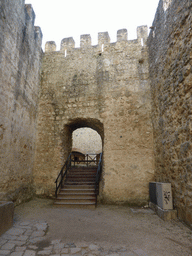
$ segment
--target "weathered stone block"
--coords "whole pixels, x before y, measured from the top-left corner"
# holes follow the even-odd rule
[[[156,212],[159,217],[165,221],[166,221],[177,219],[177,210],[165,210],[160,207],[159,206],[154,204],[151,202],[149,202],[149,206],[152,210]]]
[[[98,44],[102,44],[100,45],[105,44],[111,43],[110,42],[110,38],[108,32],[99,32],[98,35]]]
[[[128,38],[128,34],[127,29],[120,29],[122,30],[118,30],[117,33],[117,41],[121,41],[129,39]]]
[[[189,195],[192,191],[190,186],[191,182],[191,168],[192,164],[191,151],[191,82],[192,73],[190,61],[192,54],[191,41],[192,33],[191,29],[192,17],[189,13],[192,13],[192,7],[188,0],[178,1],[168,1],[160,0],[157,11],[148,40],[149,69],[151,84],[152,108],[152,118],[154,134],[154,148],[156,171],[156,180],[158,181],[171,183],[173,195],[174,206],[178,211],[178,217],[190,224],[191,222],[190,213],[191,209],[192,199]]]
[[[65,38],[61,41],[61,45],[60,50],[63,51],[64,51],[71,48],[75,48],[75,42],[73,38],[71,37],[67,38]]]
[[[80,38],[80,47],[92,46],[91,45],[91,36],[88,34],[84,34],[86,35],[81,35]]]
[[[52,52],[56,51],[56,43],[53,41],[48,41],[50,42],[46,42],[45,48],[45,52]]]
[[[0,109],[0,148],[1,164],[0,169],[1,177],[0,184],[1,198],[4,200],[10,200],[19,203],[32,197],[32,171],[33,167],[35,143],[36,119],[38,104],[40,64],[42,51],[41,47],[42,35],[41,31],[39,27],[34,27],[35,15],[31,5],[24,5],[25,1],[21,0],[8,1],[2,0],[1,3],[0,28],[1,26],[0,41],[1,70],[0,81],[1,90]]]

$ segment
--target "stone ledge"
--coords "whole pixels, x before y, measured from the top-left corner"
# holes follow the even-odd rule
[[[10,202],[4,201],[0,201],[0,236],[6,231],[10,228],[12,227],[13,223],[14,207],[14,203],[9,201]]]
[[[165,221],[175,219],[177,219],[177,210],[165,210],[161,208],[157,205],[156,205],[151,202],[149,202],[149,206],[152,210],[156,212],[159,217]]]

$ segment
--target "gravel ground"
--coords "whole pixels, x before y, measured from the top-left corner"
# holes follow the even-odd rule
[[[48,229],[44,238],[47,243],[56,239],[63,241],[65,243],[80,245],[83,243],[94,244],[109,251],[111,250],[111,255],[114,255],[115,249],[124,248],[128,251],[135,252],[135,254],[123,254],[126,255],[147,255],[151,256],[156,255],[163,255],[172,256],[170,255],[183,256],[192,255],[192,231],[187,227],[178,221],[163,221],[149,209],[133,208],[123,206],[105,205],[98,205],[95,210],[83,209],[71,209],[54,207],[52,200],[44,199],[36,199],[21,205],[15,208],[15,212],[14,223],[16,224],[22,221],[45,221],[48,225]]]

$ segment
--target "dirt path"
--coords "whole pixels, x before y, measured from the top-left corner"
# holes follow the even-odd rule
[[[100,246],[111,248],[112,247],[121,246],[134,251],[140,250],[146,253],[146,255],[180,255],[184,256],[188,255],[192,255],[192,231],[188,228],[178,221],[172,221],[164,222],[149,209],[142,209],[130,208],[122,206],[108,206],[102,205],[97,207],[96,210],[80,209],[76,209],[54,208],[52,200],[36,199],[15,208],[15,222],[31,220],[38,220],[47,221],[49,228],[46,237],[47,240],[60,239],[66,243],[95,243]],[[145,255],[143,254],[131,254],[134,255]]]

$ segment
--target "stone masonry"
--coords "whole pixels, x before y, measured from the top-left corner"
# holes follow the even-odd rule
[[[32,174],[35,149],[35,132],[39,85],[39,77],[41,54],[41,41],[42,35],[39,27],[34,27],[34,23],[35,15],[31,5],[24,5],[24,0],[16,0],[12,1],[0,1],[0,68],[0,148],[0,155],[1,159],[0,170],[0,198],[20,202],[29,198],[33,195]]]
[[[53,197],[55,186],[54,182],[60,170],[72,148],[72,133],[79,128],[91,128],[101,136],[103,156],[103,170],[99,198],[100,202],[122,204],[145,204],[148,200],[148,183],[153,180],[172,183],[174,206],[178,211],[178,216],[188,224],[192,224],[192,157],[191,152],[192,146],[192,112],[192,71],[191,66],[192,50],[192,5],[191,0],[160,0],[155,19],[148,38],[148,27],[143,26],[137,27],[137,39],[128,41],[128,33],[126,29],[122,29],[117,32],[117,42],[111,44],[108,32],[99,32],[98,37],[98,42],[97,46],[91,46],[91,35],[82,35],[80,39],[80,48],[75,48],[75,43],[72,37],[62,39],[60,51],[56,51],[55,41],[47,42],[43,53],[41,47],[42,34],[39,27],[34,27],[35,15],[31,5],[25,5],[23,0],[0,0],[0,134],[0,200],[12,200],[18,204],[34,195]]]
[[[138,39],[127,41],[127,29],[117,31],[117,42],[111,44],[108,32],[98,33],[98,45],[92,47],[90,35],[81,35],[80,48],[74,48],[75,44],[73,38],[66,38],[61,41],[61,51],[55,51],[55,42],[48,42],[42,63],[41,92],[39,100],[36,152],[34,174],[34,181],[37,195],[43,195],[52,196],[54,192],[54,181],[59,171],[71,149],[72,132],[77,128],[88,127],[97,131],[102,139],[104,158],[104,164],[100,195],[100,201],[111,203],[129,203],[142,204],[148,201],[148,182],[154,178],[153,153],[152,124],[150,117],[151,108],[148,69],[148,59],[146,43],[147,39],[147,26],[142,26],[137,28]]]
[[[192,130],[192,53],[192,2],[185,0],[164,1],[160,0],[159,4],[151,32],[148,39],[149,53],[149,65],[151,85],[152,101],[152,118],[154,134],[154,141],[156,173],[156,180],[163,182],[171,182],[173,191],[174,205],[178,210],[179,217],[188,223],[192,223]]]

